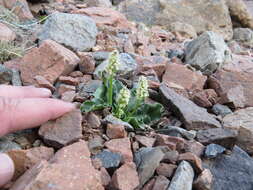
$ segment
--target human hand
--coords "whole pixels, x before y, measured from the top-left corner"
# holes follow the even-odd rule
[[[24,129],[31,128],[39,126],[49,120],[58,118],[60,116],[74,109],[74,105],[73,104],[54,99],[50,99],[51,94],[50,90],[42,88],[26,87],[17,87],[4,85],[0,85],[0,137],[11,132]],[[5,154],[0,154],[0,187],[8,182],[12,177],[14,173],[14,166],[13,162],[10,157]]]

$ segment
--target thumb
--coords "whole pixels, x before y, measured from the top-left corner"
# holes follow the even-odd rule
[[[0,187],[1,187],[7,183],[11,180],[14,174],[14,164],[11,158],[6,154],[0,154]]]

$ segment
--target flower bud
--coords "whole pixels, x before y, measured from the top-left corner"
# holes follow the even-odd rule
[[[141,76],[140,75],[139,79],[136,92],[137,99],[141,100],[141,101],[145,100],[145,98],[149,96],[148,89],[148,82],[146,78],[147,77]]]
[[[123,87],[120,91],[117,98],[117,106],[121,109],[125,108],[128,104],[129,103],[130,95],[130,91],[125,87]]]
[[[117,72],[119,65],[119,54],[117,50],[115,50],[110,54],[109,58],[109,62],[106,68],[106,70],[107,74],[112,75],[113,75]]]

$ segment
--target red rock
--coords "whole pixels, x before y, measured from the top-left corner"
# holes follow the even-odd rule
[[[101,169],[103,165],[102,166],[102,161],[100,159],[96,158],[95,158],[91,160],[92,164],[95,169],[100,170]]]
[[[62,75],[66,75],[73,71],[75,67],[79,62],[79,58],[72,52],[66,48],[59,44],[51,40],[45,40],[40,46],[39,48],[35,47],[25,54],[23,58],[21,59],[19,64],[16,65],[21,72],[21,78],[24,85],[29,85],[34,84],[35,80],[34,77],[38,75],[42,76],[52,84],[55,82],[58,77]]]
[[[58,89],[58,93],[61,95],[66,92],[69,91],[75,91],[76,90],[75,86],[63,84],[61,84]]]
[[[185,142],[185,146],[184,148],[185,152],[190,152],[198,156],[199,157],[201,157],[203,154],[205,147],[205,146],[200,143],[196,141],[192,140],[193,141],[187,141]]]
[[[81,141],[68,146],[63,148],[58,151],[55,155],[49,162],[43,161],[36,165],[19,178],[12,187],[11,190],[33,190],[37,189],[50,190],[57,190],[61,189],[74,190],[81,190],[85,189],[94,190],[102,190],[104,189],[101,183],[101,178],[99,172],[93,168],[91,162],[90,157],[90,153],[87,146],[86,142]]]
[[[16,36],[16,35],[9,27],[4,24],[0,23],[0,32],[1,30],[0,37],[0,41],[7,41],[7,42],[15,40]]]
[[[225,104],[229,104],[233,107],[235,108],[252,107],[253,105],[253,98],[252,100],[253,94],[253,82],[252,73],[242,72],[235,72],[229,71],[219,70],[209,78],[208,82],[208,86],[216,91],[216,92],[221,98],[218,103]]]
[[[147,182],[142,189],[143,190],[153,190],[153,186],[154,186],[156,180],[157,179],[153,178]]]
[[[15,14],[20,18],[18,19],[24,20],[28,20],[33,19],[33,16],[31,12],[30,11],[28,4],[26,0],[1,0],[0,3],[0,4],[9,9]]]
[[[170,182],[166,177],[162,176],[157,176],[154,184],[152,190],[167,190]]]
[[[147,147],[153,147],[153,146],[155,142],[155,138],[148,137],[140,135],[136,135],[135,138],[142,146]]]
[[[164,73],[166,69],[166,65],[167,65],[169,61],[168,59],[161,56],[150,56],[146,57],[137,57],[136,60],[140,67],[140,71],[144,72],[143,71],[151,70],[150,69],[155,71],[158,77],[161,78]]]
[[[193,99],[194,103],[195,103],[200,106],[202,107],[209,108],[207,107],[212,107],[213,105],[217,103],[218,99],[218,95],[216,93],[213,89],[205,89],[205,90],[198,92],[194,94]]]
[[[21,176],[21,175],[25,173],[25,171],[29,169],[42,160],[49,160],[54,154],[54,149],[52,148],[45,147],[41,146],[41,147],[32,148],[27,150],[12,150],[8,152],[8,155],[11,157],[14,162],[15,168],[15,172],[14,176],[12,180],[14,180]]]
[[[109,141],[105,142],[105,144],[104,144],[110,151],[118,153],[121,153],[123,157],[123,161],[124,163],[128,162],[132,162],[133,161],[133,157],[131,147],[131,143],[129,138],[121,138],[119,139],[113,139]]]
[[[73,102],[75,98],[76,94],[76,92],[74,91],[67,91],[63,93],[61,99],[64,101],[69,102]]]
[[[130,162],[131,163],[127,163],[122,166],[117,170],[114,173],[112,177],[112,187],[119,190],[132,190],[136,188],[139,184],[139,180],[137,170],[136,172],[136,167],[134,163]]]
[[[163,76],[163,80],[162,80],[168,87],[178,89],[184,90],[192,92],[196,90],[202,90],[206,81],[207,77],[199,73],[195,72],[192,71],[185,66],[183,65],[176,64],[172,63],[174,64],[168,64],[166,70],[165,74]]]
[[[105,187],[109,185],[111,181],[111,177],[108,173],[106,169],[102,167],[100,170],[101,180],[102,185]]]
[[[82,136],[82,124],[81,126],[82,120],[82,116],[80,110],[75,110],[73,111],[68,113],[57,119],[53,121],[49,121],[41,126],[39,130],[39,134],[44,140],[47,143],[54,147],[59,148],[75,141],[81,138]]]
[[[88,7],[90,8],[79,9],[74,11],[73,13],[80,14],[84,14],[91,17],[96,22],[97,26],[112,26],[118,28],[124,28],[128,29],[133,28],[133,26],[126,18],[123,14],[117,11],[110,8],[100,7]]]
[[[84,52],[79,52],[78,55],[80,58],[79,68],[82,73],[91,74],[94,72],[95,68],[95,61],[92,56],[92,54]]]
[[[159,175],[164,176],[169,178],[172,177],[173,174],[177,167],[178,166],[173,164],[159,163],[161,164],[157,167],[159,168],[156,168],[156,173]]]
[[[210,170],[209,169],[205,169],[198,177],[195,181],[194,180],[193,187],[197,190],[210,190],[212,185],[213,180],[213,176]]]
[[[37,76],[34,77],[34,78],[36,82],[35,86],[38,87],[43,88],[47,88],[51,90],[53,92],[55,91],[55,87],[46,79],[42,76],[37,75]]]
[[[90,81],[92,80],[92,76],[90,75],[85,75],[82,77],[78,77],[78,79],[79,83],[83,83],[86,84]]]
[[[122,125],[111,124],[107,124],[107,128],[106,132],[107,136],[111,139],[123,138],[127,136],[127,134],[125,130],[125,127]]]
[[[158,146],[166,146],[170,148],[172,150],[177,150],[179,151],[183,149],[184,148],[185,140],[183,138],[171,136],[159,134],[156,135],[156,140],[155,145]]]
[[[83,77],[83,73],[80,71],[74,71],[70,73],[69,76],[74,77],[74,78],[77,77]]]
[[[179,154],[177,151],[169,151],[165,153],[163,158],[162,161],[162,162],[175,164],[178,160]]]
[[[202,162],[200,158],[194,154],[190,152],[185,153],[181,154],[180,153],[178,161],[180,161],[184,160],[190,162],[197,173],[201,173],[203,171]]]
[[[228,63],[223,66],[223,70],[227,71],[240,72],[253,73],[253,61],[251,56],[245,55],[237,55],[233,54],[233,59],[232,61]]]
[[[68,76],[60,76],[59,78],[59,82],[66,83],[64,84],[70,85],[77,86],[79,81],[78,80],[78,79]]]

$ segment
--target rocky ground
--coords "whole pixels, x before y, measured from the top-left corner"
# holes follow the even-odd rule
[[[132,131],[128,124],[108,117],[108,110],[86,113],[81,113],[80,108],[55,120],[45,123],[38,129],[20,131],[0,138],[0,152],[8,153],[15,162],[16,171],[13,181],[2,188],[13,190],[98,190],[102,189],[115,190],[253,190],[253,51],[253,2],[249,0],[190,0],[173,1],[169,0],[31,0],[0,0],[0,84],[20,85],[32,85],[50,89],[54,97],[69,102],[74,102],[77,106],[89,99],[102,82],[98,73],[104,69],[110,52],[116,49],[120,52],[120,67],[117,79],[129,87],[133,86],[142,74],[149,79],[149,102],[161,102],[166,110],[162,118],[151,126],[147,126],[145,130],[136,129]]]

